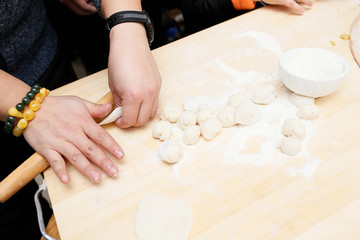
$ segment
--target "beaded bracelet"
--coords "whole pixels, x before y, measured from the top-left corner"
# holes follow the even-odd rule
[[[30,122],[35,116],[35,112],[40,109],[40,104],[43,102],[44,98],[48,95],[50,91],[45,88],[41,88],[40,84],[35,84],[22,100],[22,102],[13,107],[8,110],[9,115],[7,121],[4,126],[5,132],[10,133],[12,132],[13,135],[19,137],[23,133],[24,129],[28,126],[28,122]],[[18,122],[15,121],[19,118]],[[28,105],[28,108],[25,107]]]

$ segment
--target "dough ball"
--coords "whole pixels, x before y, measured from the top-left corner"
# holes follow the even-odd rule
[[[316,105],[308,104],[306,105],[301,105],[298,110],[297,112],[297,116],[302,119],[307,120],[315,120],[317,117],[319,113],[318,107]]]
[[[184,131],[183,136],[184,143],[188,145],[193,145],[197,143],[200,137],[200,127],[197,125],[189,125],[191,126],[187,126]]]
[[[249,126],[254,125],[260,118],[260,111],[258,107],[253,103],[247,100],[243,102],[235,108],[235,122],[238,124]]]
[[[217,117],[220,121],[221,122],[223,127],[225,128],[229,127],[233,127],[236,123],[235,122],[235,107],[232,105],[227,105],[218,112]]]
[[[264,84],[266,85],[262,85],[256,88],[252,94],[251,98],[251,102],[252,101],[257,104],[269,104],[274,101],[277,96],[276,87],[270,84]]]
[[[178,141],[172,140],[166,140],[160,144],[159,149],[159,155],[161,160],[168,163],[175,163],[181,160],[183,155],[183,147]]]
[[[237,93],[233,95],[229,98],[228,104],[231,105],[236,106],[238,105],[245,100],[245,96],[241,93]]]
[[[211,108],[206,105],[200,105],[197,110],[197,122],[199,125],[206,121],[207,120],[211,118],[215,118],[216,117],[215,112],[215,110]]]
[[[295,118],[291,118],[286,120],[283,126],[282,131],[283,134],[288,137],[295,137],[301,140],[305,138],[306,133],[306,129],[304,123],[299,119]]]
[[[178,119],[182,111],[182,108],[179,106],[175,104],[170,102],[165,105],[160,117],[161,119],[166,120],[172,123],[175,123]]]
[[[281,143],[280,147],[282,152],[288,155],[293,156],[299,153],[301,149],[301,142],[299,139],[295,138],[283,138],[281,142]]]
[[[161,120],[155,124],[152,130],[152,134],[154,138],[160,139],[162,141],[166,140],[170,138],[172,133],[172,127],[169,121]]]
[[[185,111],[183,112],[182,112],[177,122],[177,127],[178,125],[179,129],[184,130],[186,126],[195,125],[197,122],[197,116],[196,112],[192,111]]]
[[[201,134],[205,140],[211,140],[218,134],[222,131],[222,124],[219,119],[214,118],[210,118],[201,124],[200,127]]]
[[[314,98],[300,95],[295,93],[292,93],[289,98],[289,101],[294,105],[298,107],[300,107],[302,105],[313,105],[315,102]]]

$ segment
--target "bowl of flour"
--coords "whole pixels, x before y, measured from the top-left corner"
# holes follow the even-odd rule
[[[323,49],[315,48],[297,48],[285,52],[280,58],[280,67],[279,69],[280,77],[285,86],[295,93],[302,95],[316,98],[328,95],[334,92],[341,87],[346,77],[349,70],[349,66],[346,60],[338,54]]]

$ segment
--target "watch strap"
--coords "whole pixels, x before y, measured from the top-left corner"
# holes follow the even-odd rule
[[[118,24],[124,23],[127,22],[135,22],[142,23],[145,25],[147,37],[150,45],[153,40],[154,36],[154,33],[153,28],[151,20],[148,15],[145,11],[121,11],[111,15],[110,17],[106,19],[106,28],[109,30]]]

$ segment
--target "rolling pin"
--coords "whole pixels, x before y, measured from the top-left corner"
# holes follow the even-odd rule
[[[45,170],[49,167],[49,163],[44,157],[37,153],[35,153],[25,161],[10,174],[2,181],[0,183],[0,202],[3,203],[7,200],[22,188],[39,174]],[[113,102],[112,94],[109,92],[98,101],[97,102],[98,104],[102,104],[110,102]]]

